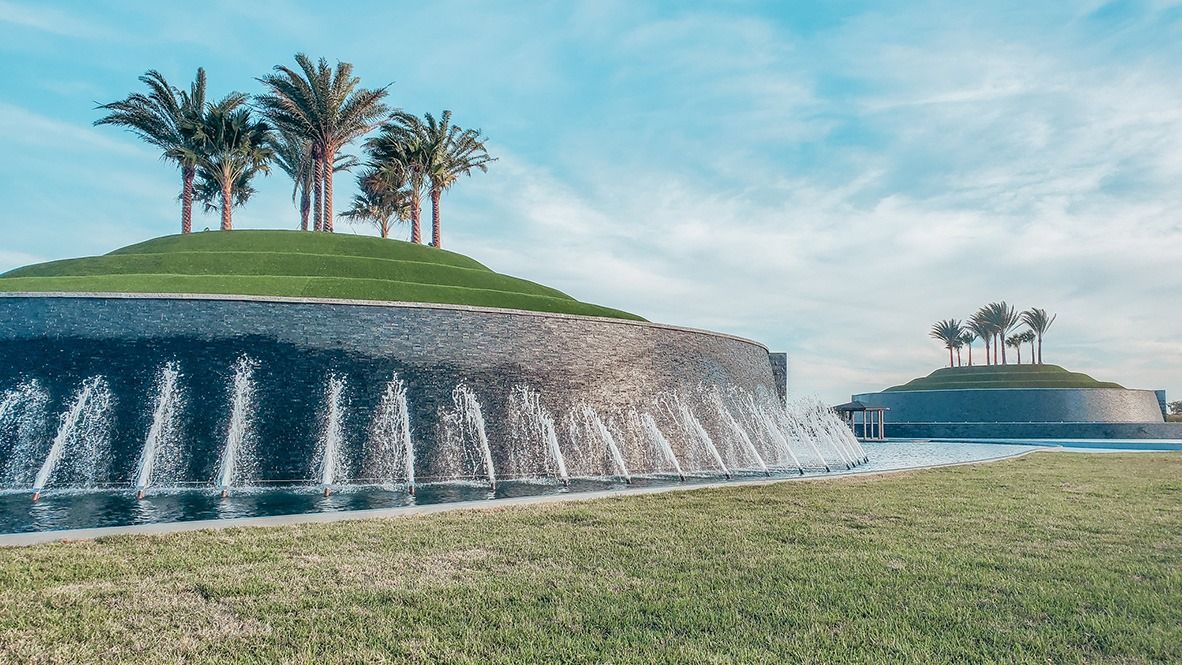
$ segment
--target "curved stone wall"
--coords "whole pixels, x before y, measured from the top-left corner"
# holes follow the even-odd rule
[[[111,446],[99,482],[124,480],[133,472],[153,415],[152,404],[161,368],[170,363],[179,371],[188,454],[183,477],[194,481],[212,478],[230,418],[235,363],[245,356],[255,365],[252,428],[259,447],[257,477],[272,480],[310,479],[309,466],[322,442],[330,376],[342,380],[340,416],[352,447],[369,428],[384,387],[395,374],[405,383],[410,421],[422,459],[419,477],[443,474],[458,462],[434,458],[454,418],[456,386],[467,386],[478,397],[498,466],[518,468],[530,463],[508,458],[508,447],[497,444],[512,437],[508,398],[519,386],[534,391],[561,434],[568,425],[565,416],[585,404],[618,430],[637,408],[652,412],[662,430],[673,433],[678,426],[656,402],[700,393],[701,386],[719,386],[763,399],[776,399],[777,389],[767,349],[753,342],[721,334],[622,320],[445,306],[251,298],[26,294],[0,297],[0,392],[33,380],[49,397],[42,440],[50,439],[71,398],[88,378],[102,375],[112,397]],[[573,459],[571,474],[610,471],[611,459]],[[722,441],[721,425],[700,400],[695,407],[703,425]],[[670,441],[686,459],[705,455],[670,434]],[[626,456],[634,443],[620,441]]]
[[[1005,389],[894,391],[855,395],[854,399],[873,406],[884,406],[891,409],[887,416],[888,423],[1130,423],[1162,423],[1163,419],[1154,391],[1109,388],[1067,389],[1048,388],[1044,389]]]

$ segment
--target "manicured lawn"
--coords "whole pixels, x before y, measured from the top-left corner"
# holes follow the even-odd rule
[[[130,246],[103,256],[62,260],[18,268],[0,276],[0,292],[115,292],[142,293],[227,294],[421,302],[481,306],[632,319],[641,318],[628,313],[575,300],[563,292],[526,280],[497,273],[466,256],[400,241],[350,235],[283,231],[232,231],[163,237]]]
[[[455,662],[718,663],[741,662],[1182,662],[1182,454],[1092,455],[1053,453],[994,464],[871,478],[684,492],[571,504],[312,526],[137,537],[0,551],[0,660],[52,662]]]
[[[943,368],[935,371],[927,376],[914,379],[905,384],[891,387],[886,391],[899,391],[1000,388],[1120,388],[1120,384],[1099,381],[1086,374],[1069,371],[1057,365],[1015,365],[1004,365]]]

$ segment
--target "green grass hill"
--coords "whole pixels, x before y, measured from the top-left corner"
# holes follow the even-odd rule
[[[943,368],[935,371],[925,377],[917,378],[905,384],[891,387],[886,391],[906,391],[1005,388],[1122,388],[1119,384],[1098,381],[1088,375],[1069,371],[1057,365],[1010,365]]]
[[[126,247],[101,256],[55,261],[23,267],[0,275],[0,292],[76,292],[246,295],[412,302],[477,306],[643,320],[632,314],[579,301],[562,292],[530,281],[497,273],[465,255],[400,241],[372,237],[289,231],[242,230],[230,232],[210,232],[162,237]]]

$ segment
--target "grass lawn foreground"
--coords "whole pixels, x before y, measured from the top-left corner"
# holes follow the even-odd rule
[[[1005,462],[884,476],[718,489],[396,519],[111,539],[0,550],[0,660],[8,662],[491,662],[680,663],[781,662],[1182,662],[1182,455],[1041,453]]]

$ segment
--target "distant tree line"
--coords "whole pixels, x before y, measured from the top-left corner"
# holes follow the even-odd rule
[[[985,348],[985,365],[1008,364],[1007,347],[1015,350],[1018,364],[1022,363],[1022,345],[1030,344],[1030,363],[1042,364],[1042,348],[1044,336],[1055,320],[1057,315],[1048,314],[1045,309],[1035,308],[1021,312],[1002,301],[983,306],[964,322],[955,318],[939,321],[931,327],[930,336],[943,344],[948,350],[948,367],[962,366],[962,349],[968,348],[968,365],[973,366],[972,348],[975,341],[981,340]]]
[[[427,192],[432,204],[432,246],[441,247],[441,197],[461,176],[485,170],[494,158],[489,155],[482,132],[455,125],[450,111],[419,116],[400,110],[391,110],[385,103],[388,87],[362,89],[350,63],[338,62],[334,69],[323,58],[316,62],[302,53],[295,56],[296,68],[277,65],[272,73],[258,78],[265,91],[254,96],[235,91],[216,101],[208,101],[206,74],[200,67],[188,91],[173,86],[156,70],[139,77],[146,90],[98,107],[107,113],[94,124],[122,126],[161,151],[163,159],[181,169],[181,233],[191,233],[193,203],[201,203],[206,211],[220,211],[222,230],[233,230],[233,208],[244,205],[254,193],[254,178],[277,165],[293,180],[292,200],[299,212],[300,229],[322,232],[334,231],[334,173],[358,169],[358,191],[341,217],[374,225],[385,239],[396,222],[410,222],[412,242],[421,243],[421,198]],[[341,153],[344,147],[371,133],[375,134],[364,143],[365,160]]]

